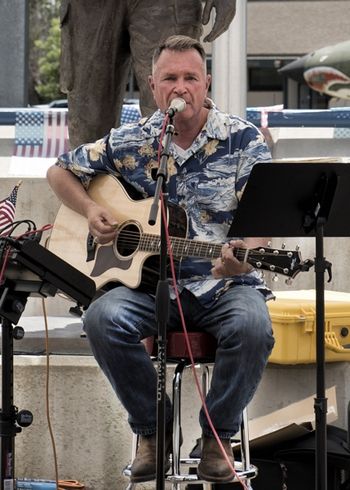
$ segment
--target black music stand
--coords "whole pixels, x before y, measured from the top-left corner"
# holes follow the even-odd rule
[[[4,237],[1,244],[9,243],[13,249],[8,266],[5,270],[5,279],[0,286],[0,320],[2,332],[2,397],[2,404],[0,412],[0,466],[0,490],[13,490],[15,483],[15,436],[25,427],[29,426],[32,421],[32,414],[27,410],[18,410],[13,404],[13,339],[21,339],[25,335],[22,327],[16,326],[25,308],[28,297],[32,295],[46,298],[55,296],[57,292],[62,291],[69,297],[77,302],[77,305],[87,307],[95,296],[96,290],[95,283],[89,278],[36,242],[30,239],[21,242],[10,238]]]
[[[317,387],[314,407],[316,424],[316,490],[327,490],[327,452],[326,429],[327,400],[325,396],[324,314],[324,277],[326,270],[330,274],[330,263],[326,261],[323,255],[323,237],[350,237],[350,221],[344,213],[349,208],[350,165],[343,163],[286,162],[276,163],[270,162],[256,165],[252,170],[228,236],[257,237],[306,237],[315,236],[316,245],[315,268],[316,302],[316,351]]]

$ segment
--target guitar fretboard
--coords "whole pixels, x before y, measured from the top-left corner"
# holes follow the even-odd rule
[[[174,237],[170,237],[171,248],[174,256],[178,258],[189,257],[194,257],[212,259],[210,260],[220,257],[221,253],[222,245],[203,241],[192,240],[184,238]],[[145,251],[159,254],[161,241],[159,236],[150,234],[143,234],[140,240],[139,249]],[[234,254],[239,260],[243,260],[247,254],[247,250],[238,248],[234,250]]]

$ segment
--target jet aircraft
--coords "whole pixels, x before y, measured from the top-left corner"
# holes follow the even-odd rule
[[[313,89],[323,94],[327,94],[333,97],[350,100],[350,40],[324,47],[299,58],[284,66],[278,70],[280,74],[291,78],[299,82],[303,82]]]

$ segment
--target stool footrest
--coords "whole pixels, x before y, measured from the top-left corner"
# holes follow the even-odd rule
[[[179,482],[197,483],[206,482],[199,478],[197,474],[170,474],[165,476],[165,481],[174,483]],[[238,461],[235,461],[235,469],[237,474],[240,479],[244,480],[248,479],[252,479],[256,477],[258,472],[257,468],[253,465],[251,465],[246,469],[242,469],[242,463]],[[196,458],[181,458],[180,463],[182,465],[193,466],[197,466],[200,460]],[[128,465],[123,471],[123,475],[127,477],[131,477],[131,465]],[[231,482],[236,482],[239,480],[235,477]]]

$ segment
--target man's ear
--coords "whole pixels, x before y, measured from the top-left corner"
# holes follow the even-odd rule
[[[153,77],[154,76],[150,75],[148,77],[148,82],[150,87],[153,93],[154,89],[154,84]]]
[[[209,90],[212,78],[210,74],[207,74],[207,80],[206,87],[207,91]]]

